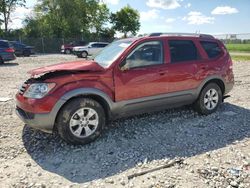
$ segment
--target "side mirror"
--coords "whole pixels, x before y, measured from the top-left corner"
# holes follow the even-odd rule
[[[121,71],[124,72],[129,70],[129,67],[127,62],[125,58],[119,66]]]

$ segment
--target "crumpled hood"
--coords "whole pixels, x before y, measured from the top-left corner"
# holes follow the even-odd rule
[[[29,71],[28,73],[32,75],[31,76],[39,75],[51,72],[64,71],[92,71],[90,72],[102,71],[105,69],[99,65],[95,62],[91,60],[80,60],[82,61],[67,62],[53,65],[49,66],[43,67]]]

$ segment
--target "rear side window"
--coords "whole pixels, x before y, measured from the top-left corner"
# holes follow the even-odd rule
[[[101,44],[97,43],[91,45],[93,46],[91,47],[96,48],[101,48],[102,47]]]
[[[215,58],[221,55],[222,53],[222,51],[218,44],[219,43],[214,42],[202,41],[200,42],[202,46],[206,52],[209,58]]]
[[[199,58],[198,52],[196,47],[192,40],[170,40],[169,43],[171,58],[171,62],[173,63],[177,63],[181,62],[188,61],[198,60]]]

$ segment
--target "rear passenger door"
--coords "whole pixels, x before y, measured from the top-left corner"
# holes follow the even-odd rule
[[[168,67],[168,80],[169,78],[168,86],[169,92],[177,92],[191,90],[199,86],[200,81],[197,77],[197,76],[199,69],[198,65],[202,62],[202,59],[199,51],[197,47],[198,46],[196,41],[189,39],[182,39],[184,40],[176,39],[169,39],[168,42],[169,53],[170,61]]]

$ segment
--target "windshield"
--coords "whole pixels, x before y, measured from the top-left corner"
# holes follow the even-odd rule
[[[94,57],[94,61],[95,61],[100,65],[105,68],[109,67],[113,62],[115,60],[120,56],[133,41],[115,41],[106,47],[101,51]]]

